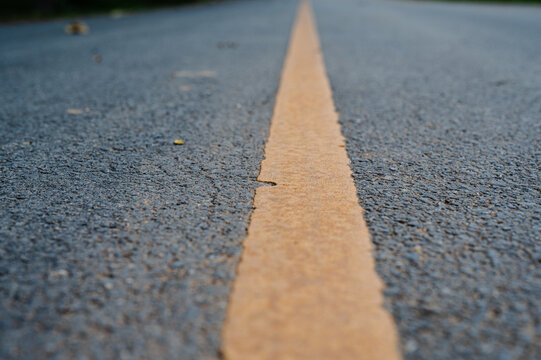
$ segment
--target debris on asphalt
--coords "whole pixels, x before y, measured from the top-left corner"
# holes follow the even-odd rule
[[[67,113],[71,115],[78,115],[83,113],[83,110],[81,109],[67,109]]]
[[[113,19],[118,19],[122,18],[126,16],[126,12],[124,10],[120,9],[115,9],[110,12],[110,17]]]
[[[69,275],[68,271],[64,269],[60,269],[52,271],[49,274],[49,278],[54,280],[63,279],[67,278]]]
[[[105,289],[110,291],[114,289],[114,284],[112,282],[108,281],[107,281],[105,282],[104,282],[103,286]]]
[[[184,140],[179,139],[175,139],[173,143],[176,145],[182,145],[184,144]]]
[[[217,43],[217,47],[220,49],[235,49],[238,47],[238,43],[231,41],[221,41]]]
[[[216,76],[216,72],[211,70],[206,70],[194,71],[184,70],[182,71],[176,71],[171,74],[171,77],[176,78],[190,78],[209,77],[214,77]]]
[[[72,35],[85,35],[89,33],[89,27],[84,23],[77,20],[73,20],[70,24],[66,25],[64,29],[67,34]]]
[[[102,59],[101,55],[97,55],[97,54],[92,57],[93,61],[97,63],[101,63]]]

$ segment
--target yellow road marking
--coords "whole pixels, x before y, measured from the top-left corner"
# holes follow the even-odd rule
[[[396,330],[391,317],[382,307],[382,284],[375,272],[369,236],[358,201],[340,128],[323,62],[312,13],[308,2],[301,2],[284,67],[259,180],[278,185],[257,188],[255,206],[231,298],[223,334],[223,352],[226,359],[374,359],[391,360],[400,359]]]

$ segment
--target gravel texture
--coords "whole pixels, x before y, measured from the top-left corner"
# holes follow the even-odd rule
[[[253,195],[279,77],[296,6],[293,1],[241,1],[138,14],[118,19],[98,17],[85,20],[91,30],[88,36],[66,36],[63,21],[0,27],[0,259],[0,359],[211,359],[219,357],[220,332],[230,289],[252,207]],[[174,145],[174,139],[184,140],[184,145]]]
[[[375,246],[378,272],[386,284],[386,302],[397,323],[406,359],[541,359],[541,181],[541,8],[390,2],[315,0],[315,9],[328,70],[347,145],[358,193]]]

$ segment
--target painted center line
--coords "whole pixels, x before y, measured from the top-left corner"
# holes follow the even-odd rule
[[[300,6],[284,66],[259,180],[278,185],[257,188],[255,199],[255,208],[244,244],[244,251],[233,288],[223,335],[223,352],[226,359],[376,359],[389,360],[400,359],[396,329],[392,319],[382,306],[382,283],[375,273],[369,235],[358,201],[333,101],[310,5],[306,0]]]

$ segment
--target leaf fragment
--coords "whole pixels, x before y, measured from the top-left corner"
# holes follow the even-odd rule
[[[77,20],[75,20],[69,24],[65,26],[64,31],[69,35],[85,35],[89,33],[89,27],[84,23]]]

